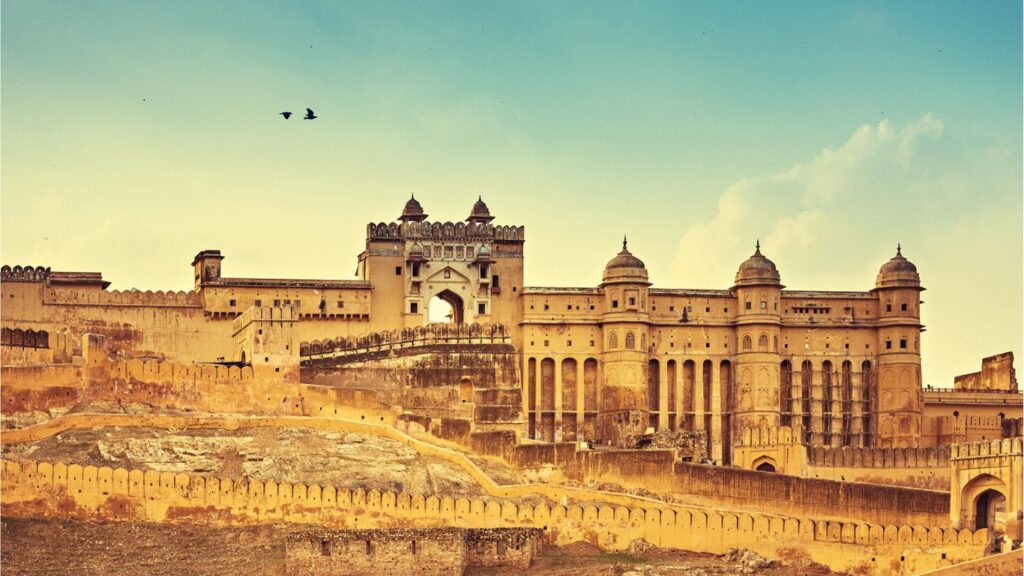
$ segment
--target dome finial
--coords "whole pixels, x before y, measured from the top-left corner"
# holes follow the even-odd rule
[[[898,243],[897,248],[897,255],[901,256],[901,245],[902,244]]]
[[[478,194],[478,199],[474,204],[470,214],[466,221],[481,224],[485,224],[491,222],[494,218],[490,213],[486,203],[483,202],[482,198],[482,194]]]
[[[624,251],[627,250],[627,237],[628,236],[624,235],[623,240],[623,249]]]
[[[420,222],[426,219],[428,215],[424,212],[422,207],[415,198],[414,193],[411,193],[411,197],[406,203],[399,220],[403,222]]]
[[[759,239],[756,240],[755,249],[755,253],[760,254],[760,244]]]

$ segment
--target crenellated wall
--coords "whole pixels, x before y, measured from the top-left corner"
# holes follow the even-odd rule
[[[341,337],[310,342],[301,342],[300,347],[300,354],[304,359],[315,360],[334,358],[343,361],[348,358],[376,352],[396,352],[407,349],[445,344],[457,345],[490,344],[511,344],[510,329],[504,324],[474,324],[464,325],[432,324],[427,326],[397,330],[375,332],[356,337]]]
[[[3,470],[4,490],[1,497],[6,517],[56,517],[82,520],[123,521],[239,526],[271,522],[310,524],[342,529],[462,527],[467,528],[525,527],[542,529],[549,543],[564,544],[584,540],[608,550],[625,550],[633,540],[642,539],[657,546],[716,553],[732,548],[748,548],[768,557],[804,555],[835,570],[882,574],[898,569],[917,571],[978,557],[988,538],[987,531],[958,530],[917,526],[815,521],[758,514],[734,513],[652,503],[648,506],[519,504],[503,499],[469,499],[364,490],[340,490],[327,486],[266,482],[142,470],[44,463],[4,461]]]
[[[367,224],[367,240],[409,239],[436,240],[443,240],[465,238],[491,239],[509,241],[525,241],[525,230],[524,226],[504,225],[494,225],[487,223],[442,222],[410,221],[411,222]]]
[[[516,444],[511,435],[493,434],[473,434],[472,445],[474,452],[503,458],[513,468],[544,481],[570,480],[582,484],[615,484],[627,489],[641,489],[680,501],[755,511],[771,511],[775,513],[885,523],[907,521],[932,526],[942,526],[948,522],[949,494],[939,491],[785,475],[726,467],[677,462],[672,450],[581,450],[573,443]],[[941,468],[938,473],[948,475],[948,468]]]
[[[193,307],[198,308],[202,306],[201,295],[195,291],[141,291],[137,290],[113,291],[89,289],[50,289],[43,292],[44,302],[48,304],[67,305],[135,306],[152,307]]]
[[[1013,540],[1019,542],[1024,531],[1024,502],[1020,493],[1019,484],[1024,473],[1024,439],[1019,437],[961,444],[952,446],[950,452],[951,499],[950,514],[951,525],[955,527],[993,527]]]

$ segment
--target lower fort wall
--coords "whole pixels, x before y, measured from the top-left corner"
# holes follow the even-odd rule
[[[987,530],[959,530],[936,527],[802,520],[798,518],[694,508],[653,502],[633,507],[596,503],[530,505],[502,499],[456,499],[446,496],[340,489],[327,486],[266,482],[142,470],[44,463],[4,461],[2,501],[6,517],[55,517],[91,521],[124,521],[233,526],[280,522],[318,525],[332,529],[483,528],[535,528],[543,530],[545,541],[561,545],[583,540],[607,550],[625,550],[632,541],[641,539],[660,547],[719,553],[731,548],[748,548],[768,557],[804,555],[835,570],[883,574],[902,570],[913,572],[980,557],[988,539]]]
[[[908,522],[929,525],[948,524],[949,492],[801,477],[733,468],[676,462],[674,451],[668,450],[581,450],[573,443],[517,445],[509,434],[473,434],[471,446],[476,453],[500,457],[517,470],[541,481],[571,480],[583,484],[615,484],[627,489],[641,489],[687,501],[705,502],[711,505],[790,514],[885,523]],[[941,469],[948,479],[948,466]]]
[[[808,447],[798,441],[802,434],[788,427],[745,430],[741,444],[733,448],[734,465],[749,470],[762,469],[766,466],[771,470],[794,476],[832,480],[876,484],[945,491],[949,491],[949,446],[918,448],[862,448],[822,446]]]

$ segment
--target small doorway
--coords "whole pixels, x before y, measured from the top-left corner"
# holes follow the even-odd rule
[[[995,517],[997,513],[1005,512],[1006,501],[1004,495],[992,488],[981,493],[976,500],[975,509],[975,529],[994,528],[995,524]]]
[[[764,472],[772,472],[772,473],[776,472],[775,466],[769,462],[764,462],[756,467],[756,470]]]

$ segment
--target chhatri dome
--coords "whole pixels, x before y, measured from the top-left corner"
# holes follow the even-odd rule
[[[920,287],[920,278],[916,266],[902,255],[901,251],[901,247],[898,243],[896,255],[891,259],[882,265],[876,278],[876,288],[896,287],[903,286]]]
[[[781,278],[776,265],[770,260],[761,254],[759,240],[755,248],[755,253],[740,265],[735,278],[735,282],[736,286],[766,284],[780,284]]]
[[[628,250],[626,237],[624,237],[622,249],[617,255],[608,262],[605,268],[603,278],[604,282],[615,281],[636,281],[648,283],[648,274],[644,262],[635,256]]]
[[[413,194],[405,205],[399,220],[403,222],[413,221],[418,222],[425,220],[427,216],[419,202],[415,198]]]
[[[491,215],[487,206],[483,201],[481,196],[479,196],[473,207],[470,215],[466,220],[467,222],[484,223],[488,223],[495,218]]]

